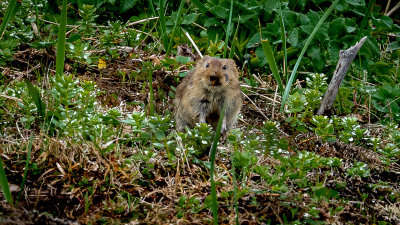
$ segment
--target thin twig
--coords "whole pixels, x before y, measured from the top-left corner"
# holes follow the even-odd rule
[[[243,95],[253,104],[263,117],[267,120],[269,120],[258,106],[245,94],[242,92]]]
[[[391,0],[388,0],[384,13],[386,15],[389,9],[391,2]]]
[[[3,95],[5,94],[0,94],[0,97],[7,98],[5,99],[13,100],[19,102],[24,102],[20,99],[12,96]]]
[[[200,25],[196,23],[193,23],[194,25],[202,29],[203,30],[207,31],[207,29]]]
[[[274,117],[275,113],[274,114],[275,110],[275,103],[277,102],[276,99],[278,95],[277,92],[278,94],[278,85],[276,85],[276,88],[273,101],[272,116],[272,120],[274,120]]]
[[[384,15],[389,16],[392,14],[399,8],[400,8],[400,2],[398,2],[389,12]]]
[[[189,32],[186,32],[182,27],[182,29],[184,33],[195,48],[198,54],[199,54],[202,59],[203,57],[203,56],[199,49],[193,40],[188,33]]]
[[[40,18],[40,20],[41,20],[47,23],[59,26],[61,24],[54,22],[43,19]],[[90,26],[88,27],[99,28],[111,28],[111,26]],[[81,25],[68,25],[67,23],[66,27],[75,28]]]
[[[127,23],[127,27],[129,27],[140,23],[145,22],[152,20],[159,19],[159,17],[150,17],[152,18],[148,18],[132,22],[128,24]]]
[[[281,102],[277,101],[276,100],[261,94],[260,94],[257,92],[251,90],[247,90],[252,93],[253,93],[253,94],[261,97],[272,102],[276,103],[280,103]],[[275,95],[274,97],[276,97]]]

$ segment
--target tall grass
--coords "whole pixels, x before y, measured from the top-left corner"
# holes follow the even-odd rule
[[[234,190],[233,191],[234,195],[234,199],[235,215],[235,219],[236,225],[239,225],[239,217],[238,202],[237,187],[236,178],[236,174],[235,163],[234,156],[237,151],[237,147],[235,144],[234,148],[235,148],[231,155],[231,165],[232,169],[231,170],[233,186]]]
[[[232,25],[232,21],[233,5],[233,0],[231,0],[230,9],[229,19],[228,21],[226,34],[225,39],[225,43],[224,47],[223,58],[226,58],[226,54],[228,45],[229,38],[231,34]]]
[[[238,21],[234,35],[232,39],[230,53],[228,58],[230,59],[234,59],[233,58],[235,52],[236,47],[237,48],[238,39],[237,38],[239,27],[240,21],[240,17],[239,15]]]
[[[10,0],[5,13],[1,24],[0,25],[0,40],[2,39],[6,28],[9,22],[13,19],[22,3],[16,0]],[[1,157],[0,158],[0,186],[3,193],[5,199],[10,205],[14,205],[7,178],[5,172],[3,163]]]
[[[284,62],[283,65],[283,76],[287,82],[287,70],[288,66],[287,61],[287,54],[286,37],[286,33],[285,26],[282,13],[282,1],[280,4],[280,19],[281,35],[283,51],[284,56],[283,57]]]
[[[34,102],[37,108],[38,114],[41,118],[43,122],[44,121],[46,113],[46,107],[40,96],[40,94],[39,92],[32,84],[28,79],[25,79],[25,82],[27,86],[29,94]]]
[[[165,0],[159,0],[159,18],[160,22],[161,38],[164,49],[166,50],[168,46],[167,47],[168,40],[166,32],[166,28],[165,11]]]
[[[0,26],[0,40],[1,40],[4,34],[6,26],[7,26],[9,22],[13,19],[21,5],[21,2],[20,2],[16,0],[10,0],[3,18],[3,20]]]
[[[9,186],[5,172],[3,163],[1,157],[0,158],[0,185],[4,196],[7,202],[11,205],[13,205],[13,201],[10,190]]]
[[[56,75],[60,76],[61,75],[63,74],[65,58],[65,49],[66,33],[67,13],[67,0],[63,0],[62,11],[61,10],[60,22],[57,45],[56,64]]]
[[[273,52],[268,39],[264,40],[261,38],[262,48],[263,48],[264,53],[266,56],[268,63],[273,74],[274,78],[278,85],[279,91],[282,92],[283,90],[283,84],[279,74],[278,69],[274,56]],[[260,32],[260,37],[261,37],[261,33]]]
[[[25,167],[23,178],[20,186],[20,190],[17,197],[16,204],[17,205],[19,201],[21,196],[24,189],[24,187],[27,177],[28,171],[30,164],[31,153],[33,141],[33,134],[32,132],[28,146]]]
[[[174,26],[172,30],[170,41],[168,46],[166,50],[166,56],[168,57],[169,54],[172,47],[173,41],[174,43],[174,38],[177,28],[180,24],[181,20],[181,17],[183,6],[185,2],[184,0],[181,0],[181,2],[178,10],[176,20],[175,18]]]
[[[315,35],[318,31],[323,23],[327,18],[329,16],[333,9],[339,1],[340,0],[335,0],[332,4],[327,10],[317,24],[308,38],[297,60],[286,86],[282,99],[280,110],[282,113],[284,108],[286,100],[288,96],[294,79],[298,68],[301,61],[308,47]]]
[[[153,62],[149,61],[143,64],[144,71],[147,73],[148,77],[148,84],[150,97],[149,104],[149,113],[152,117],[154,114],[154,90],[152,85],[153,79],[152,77],[153,73],[153,68],[152,63]]]
[[[214,179],[214,175],[215,159],[217,146],[220,138],[221,131],[223,119],[225,115],[226,108],[226,104],[224,104],[224,105],[221,112],[217,126],[217,127],[213,142],[211,149],[210,158],[211,164],[210,168],[211,196],[211,209],[213,217],[213,222],[214,224],[218,224],[218,207],[216,192],[216,188]]]

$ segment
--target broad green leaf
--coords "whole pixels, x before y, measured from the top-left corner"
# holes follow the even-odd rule
[[[229,10],[228,9],[223,7],[219,5],[217,5],[213,7],[210,11],[214,13],[213,14],[220,18],[228,20],[229,12]]]
[[[122,2],[121,12],[125,12],[130,9],[134,7],[136,4],[138,0],[123,0]]]
[[[177,56],[176,58],[177,62],[182,63],[180,64],[185,64],[189,62],[191,58],[189,57],[181,56]]]
[[[268,0],[264,2],[264,10],[268,13],[272,13],[274,9],[275,9],[279,7],[279,1],[275,0]]]
[[[165,137],[165,133],[162,131],[158,129],[155,129],[154,132],[155,135],[157,140],[160,141],[164,139]]]
[[[192,13],[184,16],[181,24],[190,24],[194,23],[198,15],[197,13]]]

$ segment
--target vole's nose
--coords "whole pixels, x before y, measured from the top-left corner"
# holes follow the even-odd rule
[[[219,76],[215,75],[211,75],[210,78],[210,82],[212,86],[219,86],[221,85],[220,81]]]

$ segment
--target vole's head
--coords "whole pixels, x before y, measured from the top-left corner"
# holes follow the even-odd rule
[[[205,56],[197,65],[196,70],[197,75],[201,77],[200,78],[204,85],[211,87],[223,87],[227,86],[229,82],[233,81],[238,80],[238,73],[237,68],[235,62],[231,59],[222,59]]]

